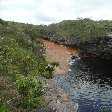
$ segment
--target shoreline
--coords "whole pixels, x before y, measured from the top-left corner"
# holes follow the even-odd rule
[[[33,111],[34,112],[77,112],[78,107],[78,103],[76,103],[70,100],[68,95],[62,88],[58,86],[54,80],[50,79],[44,79],[46,78],[42,79],[46,82],[47,86],[48,87],[46,92],[43,97],[44,97],[45,101],[45,107],[41,108],[38,108]]]
[[[48,90],[44,96],[46,104],[47,107],[50,108],[56,112],[77,112],[78,107],[78,103],[76,103],[72,101],[69,99],[69,95],[60,87],[58,86],[56,82],[52,79],[45,79],[45,80],[48,85]]]
[[[46,82],[48,86],[48,90],[44,96],[47,108],[51,108],[53,110],[50,112],[77,112],[78,107],[78,103],[75,103],[69,99],[69,95],[60,87],[59,87],[53,79],[45,79],[45,83]],[[47,40],[43,40],[43,43],[46,48],[45,56],[48,61],[52,61],[59,62],[60,64],[60,66],[55,68],[53,75],[66,75],[69,71],[69,66],[67,60],[69,57],[70,59],[71,54],[78,54],[78,51],[71,48],[68,48],[65,46],[54,43]],[[36,110],[35,112],[37,112]]]
[[[46,50],[45,54],[44,54],[47,60],[53,62],[54,61],[55,62],[59,62],[60,66],[55,68],[54,73],[56,75],[67,74],[68,71],[69,73],[69,69],[68,60],[67,62],[68,58],[70,58],[72,53],[74,55],[79,54],[79,51],[72,48],[69,48],[65,46],[55,43],[52,42],[47,40],[43,40],[43,43],[46,49]]]

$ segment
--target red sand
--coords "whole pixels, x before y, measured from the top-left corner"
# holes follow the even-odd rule
[[[45,55],[48,60],[51,61],[59,62],[60,63],[60,67],[55,68],[55,72],[53,73],[58,74],[64,74],[68,72],[69,68],[68,62],[67,59],[70,58],[71,55],[69,54],[77,54],[80,52],[77,50],[72,48],[68,48],[65,46],[55,43],[51,42],[47,40],[43,40],[43,43],[46,48],[46,50]]]

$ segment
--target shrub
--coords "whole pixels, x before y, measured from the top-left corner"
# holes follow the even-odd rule
[[[27,109],[32,109],[38,107],[36,106],[41,106],[45,103],[44,102],[42,95],[44,94],[45,84],[39,79],[35,77],[29,77],[21,76],[17,78],[16,83],[17,90],[19,93],[21,97],[21,98],[18,104],[20,107]]]
[[[25,26],[27,25],[23,24],[23,28],[20,27],[15,25],[17,23],[8,23],[7,26],[4,23],[4,21],[0,20],[0,78],[3,77],[0,81],[1,88],[0,89],[2,88],[2,93],[0,97],[3,97],[4,103],[0,103],[0,112],[2,111],[5,112],[7,106],[8,112],[15,112],[16,110],[21,111],[21,110],[25,112],[26,111],[31,110],[36,107],[44,105],[44,100],[42,96],[44,93],[45,84],[43,83],[42,79],[35,78],[39,75],[47,77],[48,78],[52,77],[52,73],[55,66],[55,64],[53,64],[47,61],[46,60],[43,55],[44,49],[40,39],[33,37],[36,32],[32,30],[30,33],[32,34],[33,32],[33,35],[28,34],[28,36],[23,30]],[[26,28],[27,30],[28,32],[28,28]]]

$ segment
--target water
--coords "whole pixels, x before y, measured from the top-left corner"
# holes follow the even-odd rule
[[[82,59],[75,61],[71,66],[70,64],[71,71],[70,71],[68,76],[55,76],[54,79],[69,95],[72,101],[77,102],[78,102],[79,107],[78,112],[112,112],[111,109],[112,111],[112,69],[111,64],[104,64],[104,62],[100,61],[98,60],[100,59],[91,59],[81,60]]]

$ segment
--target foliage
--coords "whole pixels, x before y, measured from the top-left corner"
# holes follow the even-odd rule
[[[0,112],[7,112],[7,111],[6,107],[2,104],[0,104]]]
[[[18,104],[19,105],[24,108],[31,109],[33,109],[37,107],[38,106],[42,106],[44,102],[43,101],[42,95],[44,92],[44,85],[42,81],[35,77],[29,77],[21,76],[17,78],[16,82],[16,86],[18,91],[21,96],[21,98]]]
[[[106,36],[107,28],[99,21],[94,21],[88,18],[84,18],[86,19],[70,20],[65,20],[59,23],[53,24],[48,25],[46,32],[47,31],[46,35],[47,33],[46,37],[47,36],[52,39],[52,38],[56,39],[55,38],[68,40],[72,40],[73,43],[76,44],[80,43],[91,42],[99,40],[101,37],[102,39]],[[109,29],[108,30],[109,32]]]
[[[54,71],[54,68],[57,66],[59,66],[59,63],[57,62],[52,62],[48,64],[46,62],[46,66],[45,67],[42,63],[40,67],[40,72],[39,73],[43,76],[47,78],[51,78],[52,76],[52,71]],[[44,72],[41,72],[42,71]]]
[[[7,112],[7,107],[4,102],[5,99],[0,95],[0,112]]]
[[[40,38],[36,37],[38,34],[37,30],[33,29],[32,28],[34,28],[34,25],[29,25],[16,23],[12,22],[6,22],[2,20],[0,20],[0,80],[0,89],[2,94],[0,96],[3,97],[3,103],[1,103],[1,105],[0,109],[4,112],[5,108],[10,112],[17,111],[19,109],[23,111],[28,111],[39,106],[43,106],[44,103],[43,94],[44,89],[45,85],[42,80],[37,77],[38,76],[44,76],[48,78],[52,78],[52,73],[56,64],[51,63],[47,61],[43,55],[44,51],[44,48]],[[29,30],[30,26],[31,26],[31,31],[27,34]],[[49,66],[49,69],[46,68]]]

